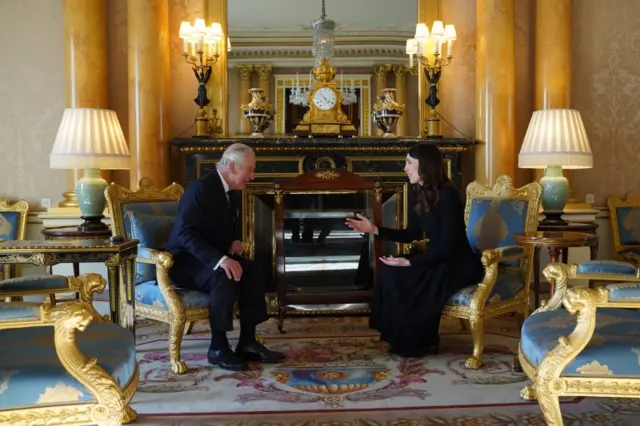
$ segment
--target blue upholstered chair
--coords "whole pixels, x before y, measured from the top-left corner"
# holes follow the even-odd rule
[[[608,204],[615,252],[620,260],[625,260],[630,261],[636,264],[640,264],[640,197],[634,193],[631,192],[627,194],[625,200],[615,196],[608,199]]]
[[[24,240],[26,233],[27,216],[29,208],[29,204],[23,200],[18,201],[14,203],[10,203],[2,197],[0,197],[0,242],[5,241]],[[0,280],[15,277],[15,265],[2,265],[0,268]]]
[[[472,356],[464,363],[468,369],[477,369],[481,366],[484,346],[484,321],[489,318],[512,312],[527,316],[529,311],[529,297],[533,258],[533,251],[516,245],[513,234],[533,231],[537,230],[539,201],[542,189],[540,185],[534,182],[520,188],[513,187],[511,177],[503,175],[499,177],[491,188],[475,181],[467,186],[466,196],[465,217],[468,239],[473,249],[481,256],[485,271],[484,279],[479,283],[462,289],[451,298],[445,307],[444,314],[461,319],[462,324],[471,329],[474,347]]]
[[[105,193],[112,221],[112,232],[114,236],[139,240],[135,282],[136,315],[170,324],[169,349],[171,368],[175,374],[183,374],[189,369],[181,359],[180,349],[185,328],[189,333],[194,321],[208,319],[208,294],[175,287],[169,278],[168,272],[173,263],[171,256],[165,250],[177,210],[179,200],[184,191],[183,187],[175,183],[163,189],[155,188],[150,178],[142,178],[139,183],[139,188],[135,191],[113,184],[107,187]]]
[[[563,426],[559,398],[565,396],[623,397],[640,398],[640,335],[637,330],[640,326],[640,272],[634,264],[616,261],[592,261],[581,264],[566,265],[559,263],[548,265],[543,272],[548,281],[555,281],[555,293],[549,302],[544,304],[524,321],[519,349],[519,357],[523,370],[533,383],[524,388],[521,395],[525,400],[537,399],[548,425]],[[581,287],[568,288],[568,283],[571,279],[604,281],[610,283],[596,289]]]
[[[92,293],[104,291],[106,281],[96,273],[72,279],[77,285],[76,289],[81,295],[81,301],[61,302],[55,307],[48,303],[10,302],[0,302],[0,367],[0,425],[35,424],[60,425],[64,424],[112,426],[130,422],[136,418],[136,412],[128,406],[138,383],[138,367],[133,336],[127,329],[103,320],[90,303]],[[0,288],[1,301],[9,290]]]

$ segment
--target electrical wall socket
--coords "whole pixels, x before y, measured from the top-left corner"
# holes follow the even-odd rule
[[[593,194],[586,194],[585,199],[586,203],[594,203],[595,201],[595,195]]]
[[[52,199],[50,198],[41,198],[41,202],[40,203],[42,208],[50,208],[52,203]]]

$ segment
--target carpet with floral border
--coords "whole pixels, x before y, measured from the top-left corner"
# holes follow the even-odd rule
[[[170,426],[223,425],[338,425],[342,426],[361,425],[455,425],[459,426],[510,425],[545,425],[537,404],[521,401],[519,392],[527,382],[524,374],[512,372],[511,365],[517,350],[519,326],[513,318],[493,319],[486,326],[484,367],[477,371],[466,370],[464,363],[472,349],[471,337],[456,320],[446,318],[442,321],[440,354],[418,359],[400,358],[387,353],[388,346],[379,340],[377,333],[368,328],[366,317],[289,318],[285,323],[286,333],[280,334],[273,319],[261,325],[259,331],[268,347],[286,353],[286,361],[275,365],[253,364],[247,372],[230,372],[208,365],[206,358],[209,336],[207,323],[198,323],[183,342],[182,357],[192,367],[186,375],[174,376],[168,367],[167,341],[168,331],[166,325],[144,320],[138,323],[137,347],[140,370],[140,382],[132,404],[140,416],[136,424]],[[633,400],[568,398],[562,402],[568,425],[625,425],[640,412],[640,404]],[[228,334],[232,343],[237,339],[237,332]]]

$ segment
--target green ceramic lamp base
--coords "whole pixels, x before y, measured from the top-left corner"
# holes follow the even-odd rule
[[[568,223],[562,219],[563,212],[569,198],[569,185],[568,180],[564,177],[560,166],[547,166],[545,176],[539,181],[543,188],[542,201],[544,220],[540,222],[541,225],[554,226],[563,226]]]
[[[99,169],[89,168],[84,170],[83,176],[76,184],[76,192],[77,200],[81,213],[81,217],[85,222],[77,227],[80,232],[108,230],[108,226],[101,221],[104,217],[103,213],[106,206],[106,199],[104,193],[108,183],[101,177]]]

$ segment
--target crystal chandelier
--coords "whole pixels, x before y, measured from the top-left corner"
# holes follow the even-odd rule
[[[314,57],[315,68],[319,66],[325,56],[329,61],[333,57],[333,53],[335,44],[335,29],[336,25],[335,21],[326,18],[326,13],[325,0],[322,0],[321,13],[320,19],[312,21],[313,37],[313,41],[312,54]],[[313,85],[313,76],[310,72],[309,77],[309,81],[306,87],[301,87],[298,76],[296,76],[296,86],[292,89],[289,101],[292,104],[306,107],[308,104],[308,97]],[[349,105],[357,102],[358,98],[352,79],[350,87],[345,86],[342,77],[338,88],[342,91],[343,98],[342,105]]]

